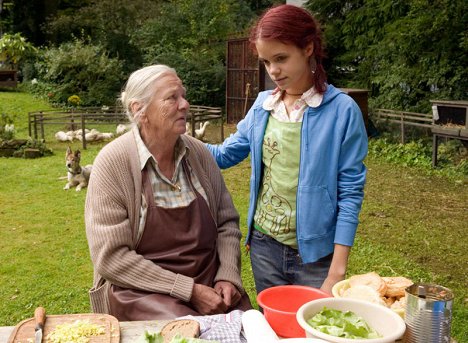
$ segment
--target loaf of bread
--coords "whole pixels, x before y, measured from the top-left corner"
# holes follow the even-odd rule
[[[357,285],[344,290],[343,297],[363,300],[382,305],[386,306],[386,304],[378,292],[373,288],[369,286],[365,285]]]
[[[405,289],[413,284],[411,280],[405,277],[398,276],[392,277],[382,277],[374,272],[364,274],[354,275],[349,278],[346,283],[338,283],[333,290],[333,294],[338,297],[344,297],[365,300],[373,303],[380,304],[399,312],[404,311],[406,306]]]
[[[171,321],[162,327],[161,334],[162,335],[165,343],[170,343],[173,337],[178,334],[179,335],[186,338],[195,338],[199,337],[200,333],[200,327],[199,323],[195,320],[186,319],[176,320]]]
[[[380,296],[384,296],[386,292],[387,286],[385,282],[377,273],[373,272],[369,272],[369,273],[351,276],[349,280],[350,287],[361,286],[368,286],[372,288],[379,293]]]
[[[398,276],[399,277],[382,277],[382,278],[385,282],[387,286],[386,292],[385,295],[387,297],[392,297],[399,298],[405,295],[405,289],[413,284],[413,282],[407,278]]]

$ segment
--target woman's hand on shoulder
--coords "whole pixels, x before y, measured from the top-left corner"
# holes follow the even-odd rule
[[[237,305],[241,299],[241,295],[238,289],[231,283],[227,281],[219,281],[215,284],[214,288],[215,290],[222,298],[227,307],[230,308]]]
[[[195,283],[193,287],[192,295],[190,301],[194,308],[200,313],[204,315],[211,315],[215,314],[226,313],[228,307],[223,300],[222,295],[218,294],[216,290],[210,287],[200,284]]]

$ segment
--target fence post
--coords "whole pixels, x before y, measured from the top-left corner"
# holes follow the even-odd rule
[[[221,144],[224,140],[224,118],[222,112],[221,113]]]
[[[34,139],[37,139],[37,115],[35,112],[34,117],[34,121],[33,125],[34,131]]]
[[[82,137],[83,150],[84,149],[86,149],[86,139],[85,126],[85,122],[84,113],[81,113],[80,115],[81,119]]]
[[[433,138],[432,155],[432,166],[434,169],[437,165],[437,161],[438,149],[438,138],[437,134],[433,133]]]
[[[44,117],[42,112],[41,111],[40,120],[41,136],[44,141],[45,141],[44,123]]]
[[[196,111],[192,112],[190,120],[191,121],[191,125],[192,137],[196,137],[195,130],[196,130],[195,125],[195,115]]]
[[[31,117],[31,112],[28,112],[28,129],[29,137],[33,138],[32,137],[32,132]]]
[[[401,129],[401,143],[404,144],[405,144],[405,137],[404,120],[404,116],[403,112],[400,113]]]
[[[75,131],[76,129],[75,123],[74,120],[74,115],[72,110],[70,118],[70,130]]]

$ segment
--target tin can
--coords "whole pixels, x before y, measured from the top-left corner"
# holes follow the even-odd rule
[[[453,300],[454,296],[452,291],[445,287],[433,284],[416,283],[406,289],[406,307],[405,320],[407,327],[404,341],[408,343],[450,343],[450,335]]]

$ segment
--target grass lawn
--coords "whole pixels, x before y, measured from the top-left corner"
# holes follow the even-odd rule
[[[92,282],[92,269],[85,235],[83,214],[86,192],[63,191],[65,180],[59,178],[66,175],[64,156],[67,145],[53,141],[53,132],[48,132],[47,146],[53,149],[55,155],[33,160],[0,157],[0,304],[0,325],[14,325],[23,319],[31,317],[36,306],[43,305],[50,314],[90,312],[87,291]],[[467,248],[467,224],[468,184],[439,176],[428,175],[418,170],[383,162],[370,156],[366,163],[369,168],[365,199],[355,246],[352,251],[348,275],[375,271],[384,276],[403,275],[415,281],[433,282],[449,287],[455,292],[456,297],[453,310],[452,335],[460,342],[468,342],[467,278],[468,262],[465,252]],[[20,92],[0,92],[0,113],[14,114],[18,138],[27,138],[27,111],[49,109],[48,105]],[[242,229],[245,233],[250,167],[245,160],[241,165],[222,172],[241,217]],[[248,255],[243,250],[243,282],[253,301],[255,295]],[[89,145],[87,150],[82,151],[82,164],[91,163],[104,143]],[[215,125],[209,127],[208,139],[218,138]],[[73,144],[73,148],[82,148],[78,142]],[[226,131],[234,129],[230,125]]]

